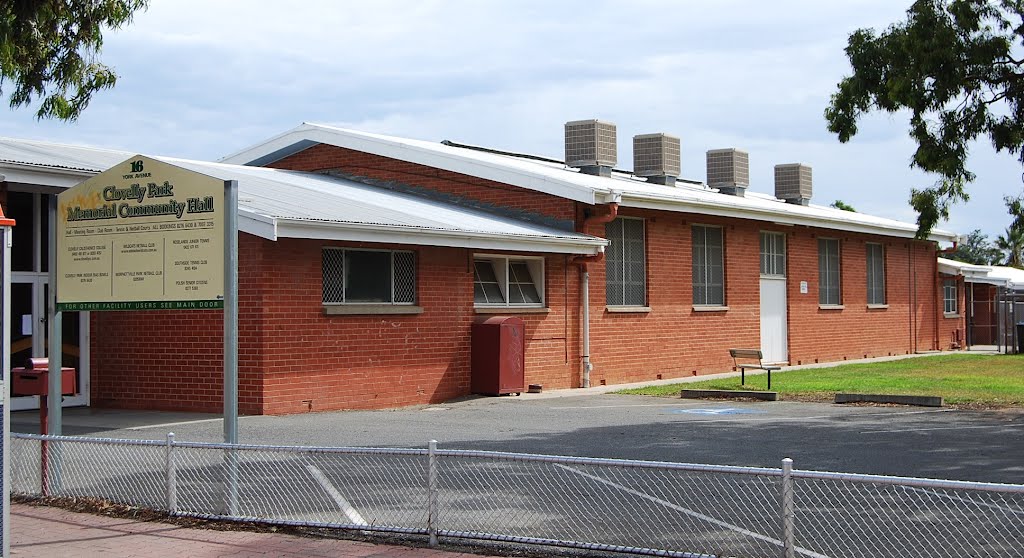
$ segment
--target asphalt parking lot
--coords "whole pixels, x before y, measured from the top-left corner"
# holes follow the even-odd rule
[[[1024,484],[1024,410],[979,411],[936,408],[857,406],[795,402],[746,402],[700,401],[606,394],[553,397],[473,397],[444,404],[395,410],[310,413],[301,415],[241,417],[238,425],[241,443],[332,446],[425,447],[431,438],[447,449],[468,449],[749,466],[778,467],[785,456],[793,458],[797,469],[818,470]],[[222,421],[207,415],[122,412],[74,408],[65,412],[65,434],[121,438],[163,439],[172,430],[179,441],[222,441]],[[37,414],[16,412],[12,421],[14,431],[33,432]]]

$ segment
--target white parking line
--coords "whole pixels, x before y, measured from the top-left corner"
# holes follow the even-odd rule
[[[617,489],[690,516],[759,540],[767,542],[782,547],[784,543],[780,540],[758,533],[743,528],[677,505],[667,501],[585,472],[572,467],[556,463],[555,466]],[[829,558],[828,556],[800,547],[793,548],[797,553],[814,558]]]
[[[127,428],[127,430],[135,431],[148,429],[163,428],[182,425],[205,423],[206,422],[221,422],[223,418],[217,418],[213,419],[201,419],[186,421],[173,422],[151,425],[136,426]]]
[[[324,474],[321,470],[313,465],[306,465],[306,469],[321,486],[332,498],[353,524],[358,525],[369,525],[358,511],[347,501]]]

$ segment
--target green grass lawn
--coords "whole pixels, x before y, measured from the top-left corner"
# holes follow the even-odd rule
[[[773,390],[796,399],[832,400],[836,392],[884,394],[942,396],[947,404],[1001,407],[1024,406],[1024,355],[984,355],[950,354],[874,363],[842,365],[830,368],[822,368],[773,373]],[[766,390],[767,375],[747,373],[746,386],[741,387],[739,377],[623,390],[615,393],[665,396],[678,396],[681,389]]]

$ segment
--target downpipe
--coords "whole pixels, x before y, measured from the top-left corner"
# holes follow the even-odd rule
[[[590,320],[589,287],[589,275],[588,264],[593,263],[598,263],[604,260],[604,249],[600,253],[587,256],[575,256],[570,260],[570,264],[579,265],[581,273],[580,289],[582,317],[582,375],[581,388],[591,388],[591,373],[593,365],[590,359]],[[582,231],[585,232],[589,226],[609,223],[617,217],[621,195],[615,194],[613,202],[607,204],[609,209],[607,214],[590,216],[585,219],[582,226]]]

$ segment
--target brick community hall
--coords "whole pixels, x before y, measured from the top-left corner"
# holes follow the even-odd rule
[[[767,186],[749,183],[748,154],[738,149],[708,150],[705,182],[680,178],[680,139],[666,134],[635,135],[633,171],[616,169],[616,127],[608,122],[585,120],[565,124],[565,161],[448,142],[434,143],[307,123],[213,163],[156,157],[167,163],[239,183],[239,411],[244,414],[275,414],[337,409],[380,408],[438,402],[470,393],[472,324],[493,315],[521,317],[525,324],[525,382],[551,389],[689,376],[731,370],[730,347],[761,348],[767,362],[799,364],[960,348],[965,325],[963,277],[938,265],[937,254],[957,240],[953,233],[935,229],[927,240],[915,240],[916,225],[812,204],[811,168],[801,164],[776,165],[774,193],[756,191]],[[219,412],[222,408],[222,311],[71,312],[64,315],[64,363],[78,369],[80,392],[64,405]],[[0,137],[0,195],[6,215],[15,219],[12,284],[12,363],[45,354],[45,308],[49,197],[135,155],[129,152]],[[32,408],[36,398],[15,398],[12,408]]]

